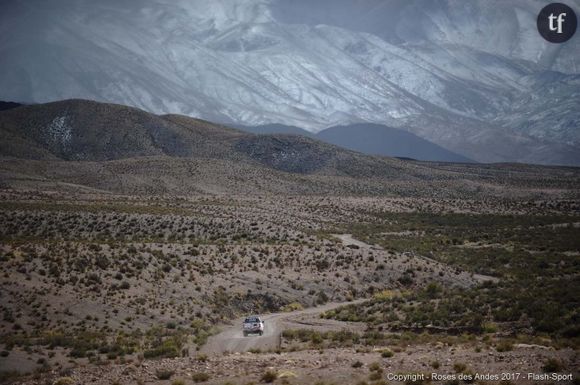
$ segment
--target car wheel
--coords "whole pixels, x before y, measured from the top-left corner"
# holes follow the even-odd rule
[[[243,332],[244,337],[247,337],[248,336],[247,332]]]

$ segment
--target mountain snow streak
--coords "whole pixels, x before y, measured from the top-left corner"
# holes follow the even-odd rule
[[[578,71],[580,44],[578,35],[563,45],[548,44],[537,33],[534,19],[546,2],[525,0],[419,1],[276,0],[150,0],[138,1],[8,0],[0,6],[0,99],[24,102],[45,102],[70,98],[84,98],[131,105],[157,113],[180,113],[219,122],[255,125],[278,122],[317,131],[330,126],[361,122],[372,122],[402,128],[457,153],[479,161],[512,161],[580,165],[580,76]],[[574,9],[580,8],[578,0],[568,2]]]

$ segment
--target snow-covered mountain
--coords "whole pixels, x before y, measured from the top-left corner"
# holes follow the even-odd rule
[[[360,122],[374,122],[404,129],[455,152],[479,161],[520,161],[540,163],[580,164],[580,36],[558,46],[545,42],[536,31],[536,16],[547,1],[529,0],[357,0],[98,0],[5,0],[0,3],[0,99],[22,102],[45,102],[69,98],[83,98],[127,104],[158,113],[180,113],[219,122],[251,125],[281,123],[318,131],[330,126]],[[566,2],[579,10],[579,0]]]

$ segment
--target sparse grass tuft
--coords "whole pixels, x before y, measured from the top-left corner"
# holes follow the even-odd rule
[[[202,372],[192,373],[191,379],[196,383],[204,382],[209,380],[210,379],[210,375],[208,373]]]
[[[61,377],[54,382],[54,385],[72,385],[74,384],[74,380],[70,377]]]
[[[304,309],[303,305],[298,302],[293,302],[286,305],[281,308],[281,311],[285,312],[289,312],[302,310]]]
[[[546,373],[553,373],[562,371],[564,367],[560,361],[554,358],[551,358],[546,361],[542,367],[542,370]]]

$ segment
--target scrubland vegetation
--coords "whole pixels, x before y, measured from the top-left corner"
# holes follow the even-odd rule
[[[399,331],[403,330],[453,334],[470,333],[481,335],[488,333],[510,336],[526,335],[532,337],[547,337],[554,345],[577,347],[580,341],[580,320],[578,310],[580,303],[580,286],[577,277],[580,266],[580,225],[577,215],[490,215],[456,214],[434,215],[425,213],[383,215],[377,223],[353,226],[351,230],[358,238],[396,252],[422,256],[470,271],[475,274],[487,275],[493,278],[473,287],[461,288],[447,287],[433,282],[420,289],[385,293],[362,305],[351,306],[327,313],[323,316],[342,320],[366,322],[372,329]],[[414,278],[410,272],[409,281]]]
[[[23,363],[41,379],[54,371],[65,384],[79,365],[97,368],[112,365],[138,365],[152,361],[158,372],[150,371],[157,381],[222,383],[224,363],[238,358],[225,354],[218,359],[198,352],[221,325],[247,313],[294,312],[321,304],[367,298],[366,302],[326,311],[314,320],[293,324],[282,333],[280,347],[273,350],[251,349],[253,360],[270,360],[273,355],[345,355],[340,367],[352,371],[355,379],[371,384],[381,381],[382,373],[369,369],[376,360],[384,367],[429,349],[464,349],[473,354],[519,354],[518,346],[528,345],[573,350],[579,348],[579,299],[580,213],[574,201],[472,201],[394,198],[258,197],[142,198],[114,196],[60,198],[25,195],[0,203],[0,359],[3,381],[12,381],[22,375],[14,369]],[[247,381],[293,383],[293,377],[278,377],[282,371],[256,366]],[[557,354],[537,356],[539,366],[570,369],[570,359]],[[452,370],[452,365],[435,356],[427,361],[428,367]],[[197,368],[185,378],[184,371],[187,363]],[[336,234],[352,234],[343,239]]]

